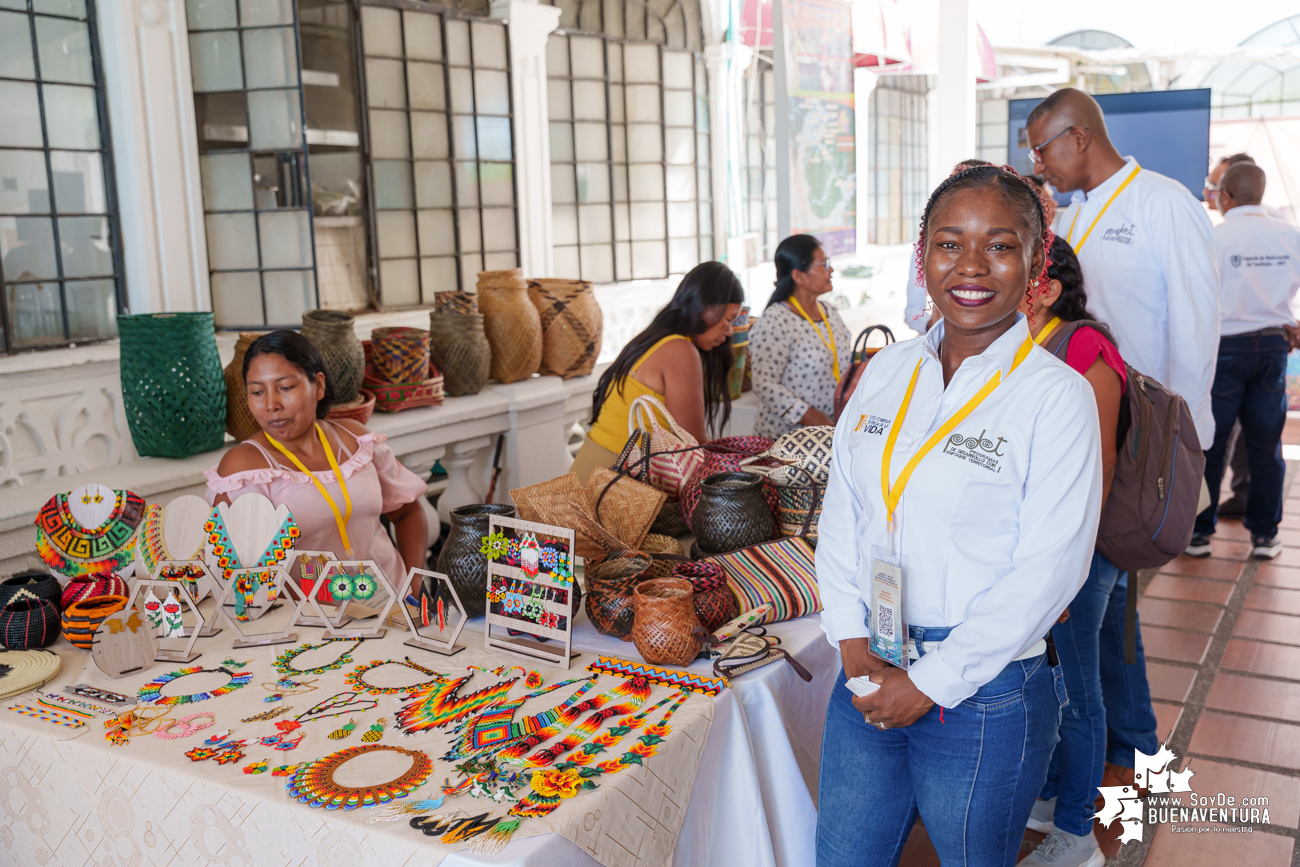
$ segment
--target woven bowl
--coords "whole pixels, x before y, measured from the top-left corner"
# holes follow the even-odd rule
[[[610,554],[598,561],[586,564],[584,571],[587,585],[586,608],[588,617],[599,633],[630,641],[635,613],[633,609],[633,591],[638,582],[645,580],[645,574],[652,561],[648,555],[639,551],[624,551]]]
[[[91,578],[79,578],[73,580],[63,588],[60,603],[60,608],[66,610],[72,603],[93,597],[110,595],[127,596],[129,591],[126,581],[116,574]]]
[[[57,605],[49,599],[25,594],[19,598],[11,599],[0,612],[0,640],[6,648],[13,650],[47,647],[58,638],[60,631],[60,614]]]
[[[41,572],[31,571],[14,575],[0,582],[0,607],[6,605],[22,589],[42,599],[49,599],[57,608],[61,607],[61,597],[63,589],[58,580],[51,575]]]
[[[90,650],[94,635],[101,623],[109,616],[126,608],[127,599],[126,595],[104,595],[90,597],[74,602],[64,610],[62,620],[62,631],[64,638],[79,649]]]

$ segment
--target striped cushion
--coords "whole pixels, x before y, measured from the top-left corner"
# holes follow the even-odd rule
[[[774,623],[819,612],[821,608],[816,582],[813,549],[806,539],[792,537],[765,543],[713,558],[727,573],[730,587],[742,613],[769,602],[773,604],[773,610],[759,623]]]

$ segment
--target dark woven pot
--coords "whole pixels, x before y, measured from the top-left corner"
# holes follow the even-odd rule
[[[0,608],[5,605],[21,590],[25,590],[42,599],[48,599],[61,611],[61,598],[63,589],[58,580],[51,575],[41,572],[32,571],[17,574],[0,582]]]
[[[355,400],[362,384],[365,368],[365,358],[361,342],[354,332],[354,317],[346,312],[334,310],[316,310],[303,313],[302,335],[315,345],[321,355],[334,388],[335,404],[346,404]]]
[[[437,570],[448,575],[469,618],[483,616],[486,610],[487,558],[480,550],[482,538],[487,535],[490,516],[515,517],[516,513],[514,506],[502,504],[474,504],[452,509],[449,532],[439,556]]]
[[[633,592],[637,584],[648,578],[648,570],[652,561],[650,556],[638,551],[624,551],[611,554],[598,562],[586,564],[585,575],[587,585],[586,608],[589,618],[599,633],[630,641],[634,621]]]
[[[104,577],[98,577],[91,579],[75,579],[63,588],[59,604],[60,609],[65,609],[74,602],[96,596],[114,595],[127,596],[129,591],[126,581],[119,576],[115,574]]]
[[[692,532],[683,517],[678,500],[668,499],[664,503],[654,521],[649,532],[674,538],[678,538]]]
[[[40,598],[24,593],[20,597],[10,600],[0,612],[0,640],[6,648],[13,650],[47,647],[57,639],[60,631],[60,614],[56,604],[47,598]]]
[[[62,634],[74,647],[90,651],[94,634],[104,619],[125,608],[127,600],[126,595],[104,595],[79,600],[62,613]]]
[[[740,471],[741,462],[747,457],[761,454],[773,445],[774,439],[756,436],[737,436],[715,440],[704,447],[705,461],[683,489],[680,501],[680,513],[689,527],[692,523],[694,507],[698,504],[703,480],[717,473],[729,471]],[[778,508],[778,489],[764,477],[763,489],[766,500],[774,514]]]
[[[713,632],[739,614],[735,597],[728,587],[726,573],[715,563],[707,561],[681,562],[675,564],[670,574],[690,581],[695,594],[693,598],[695,612],[701,623],[708,631]]]
[[[774,521],[773,514],[764,497],[761,477],[754,473],[738,472],[722,472],[708,477],[702,482],[700,499],[693,512],[693,523],[698,549],[711,554],[724,553],[768,540],[772,534]]]
[[[226,421],[226,384],[215,339],[213,312],[129,315],[118,316],[117,322],[120,336],[120,372],[125,412],[137,454],[182,459],[223,446]]]
[[[484,328],[483,314],[460,312],[445,305],[430,312],[430,353],[434,366],[444,375],[444,386],[447,396],[458,396],[478,393],[488,381],[491,362],[491,351]]]

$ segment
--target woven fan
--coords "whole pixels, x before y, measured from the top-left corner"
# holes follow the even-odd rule
[[[590,511],[600,525],[626,544],[622,547],[639,550],[667,497],[665,492],[627,476],[621,476],[606,468],[595,468],[585,486],[586,502]]]

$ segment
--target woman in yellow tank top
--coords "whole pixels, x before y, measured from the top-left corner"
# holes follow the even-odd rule
[[[730,269],[718,262],[705,262],[686,274],[669,304],[658,313],[647,328],[631,340],[602,375],[593,394],[592,426],[570,470],[584,483],[594,468],[612,466],[627,440],[629,406],[637,397],[649,394],[662,401],[675,421],[702,443],[726,425],[730,414],[730,401],[726,378],[731,365],[731,323],[739,314],[744,295],[740,283]]]

